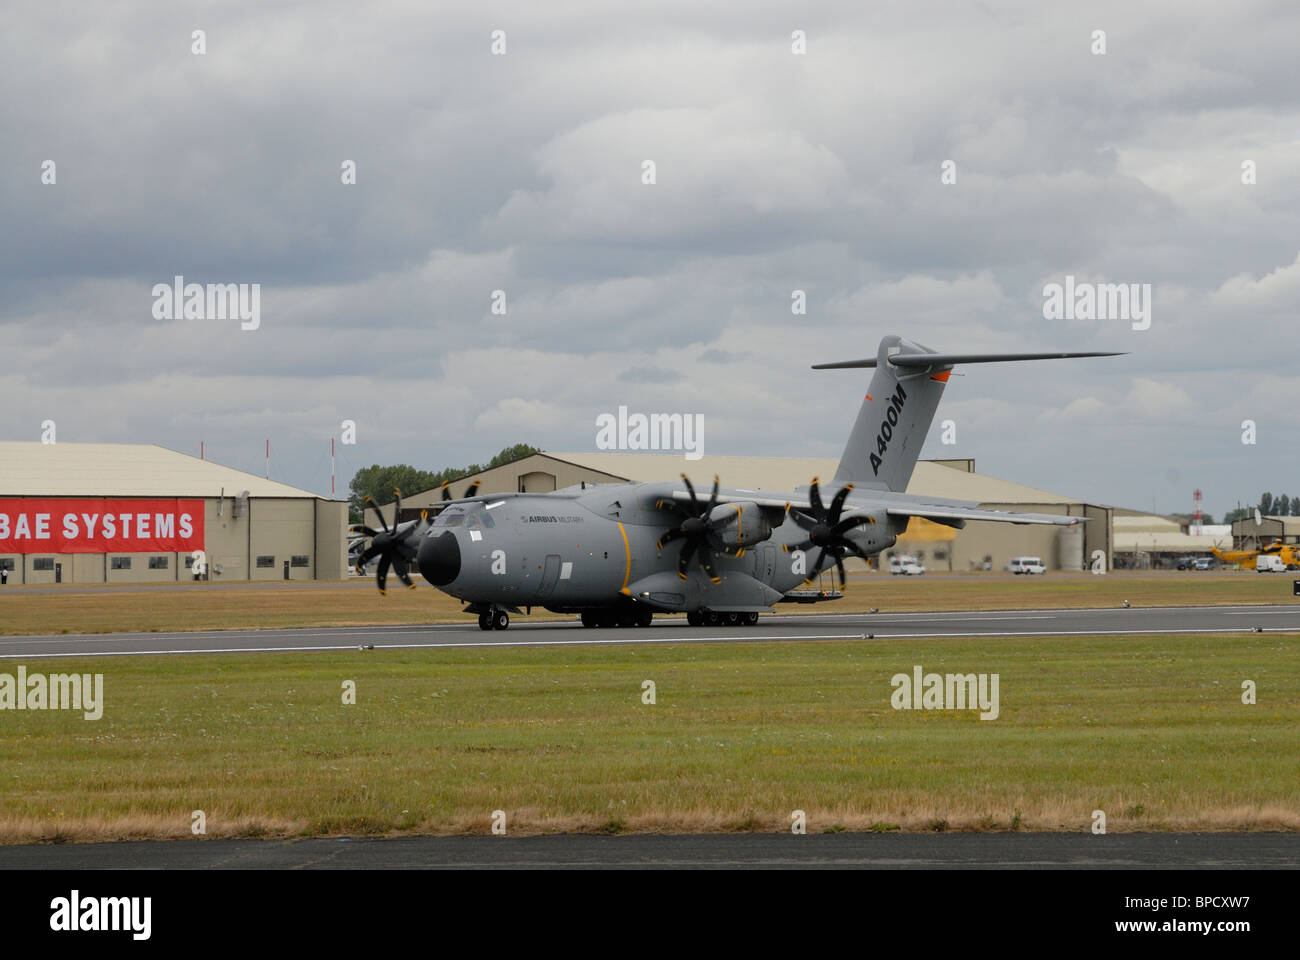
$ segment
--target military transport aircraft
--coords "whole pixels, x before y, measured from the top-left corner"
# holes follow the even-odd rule
[[[911,495],[904,493],[953,365],[964,363],[1109,356],[1115,353],[943,354],[896,336],[884,337],[874,358],[815,365],[814,369],[875,368],[873,376],[827,496],[817,480],[790,493],[720,486],[716,476],[707,497],[684,475],[679,482],[584,484],[550,492],[476,495],[476,486],[457,499],[444,487],[445,508],[435,516],[400,523],[400,493],[392,529],[380,514],[381,530],[365,529],[372,539],[360,563],[379,557],[377,584],[383,593],[389,568],[410,588],[409,565],[414,561],[426,581],[466,604],[484,630],[508,628],[510,614],[537,607],[580,615],[584,627],[648,625],[655,613],[686,613],[692,625],[751,625],[776,602],[813,602],[840,597],[839,591],[799,590],[833,564],[844,584],[843,558],[850,554],[865,558],[891,546],[913,516],[960,528],[969,520],[1073,526],[1083,518],[981,509],[976,503]]]

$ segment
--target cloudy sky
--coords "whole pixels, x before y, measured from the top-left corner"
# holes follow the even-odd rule
[[[1292,2],[1187,3],[724,3],[145,3],[4,4],[0,16],[0,440],[36,440],[52,418],[60,441],[155,442],[260,473],[269,437],[273,479],[328,492],[328,439],[354,419],[358,443],[338,448],[340,490],[359,465],[405,461],[430,469],[482,460],[518,441],[557,451],[595,449],[595,417],[616,410],[703,413],[707,454],[836,457],[842,448],[870,371],[810,371],[812,363],[874,355],[880,335],[896,332],[939,350],[1128,350],[1123,358],[958,369],[939,412],[957,424],[957,443],[943,446],[936,421],[923,455],[975,457],[979,471],[1094,501],[1188,511],[1196,486],[1215,515],[1266,490],[1300,495],[1300,15]],[[155,319],[152,287],[178,275],[193,283],[261,283],[261,328],[244,332],[236,319]],[[1044,286],[1065,279],[1152,285],[1151,328],[1122,319],[1044,319]],[[807,314],[791,313],[792,290],[806,291]],[[491,312],[493,290],[505,291],[506,315]],[[1256,422],[1257,443],[1241,443],[1246,419]],[[356,163],[356,184],[342,183],[345,160]]]

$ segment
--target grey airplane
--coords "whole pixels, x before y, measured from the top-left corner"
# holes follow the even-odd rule
[[[508,628],[511,615],[538,608],[579,615],[584,627],[646,626],[656,613],[684,613],[693,625],[750,625],[778,602],[816,602],[841,596],[840,590],[806,589],[815,577],[835,567],[843,587],[845,556],[867,558],[891,546],[915,516],[960,529],[970,520],[1074,526],[1083,518],[982,509],[976,503],[911,495],[905,491],[951,370],[956,364],[1110,356],[1116,353],[943,354],[896,336],[884,337],[874,358],[814,365],[814,369],[875,368],[829,491],[823,492],[817,479],[791,492],[722,487],[716,477],[707,496],[683,474],[679,482],[584,484],[550,492],[477,495],[477,484],[457,499],[444,486],[442,511],[398,524],[400,493],[393,528],[365,529],[372,541],[360,558],[359,567],[378,557],[377,584],[384,593],[389,567],[409,588],[411,563],[430,584],[464,602],[484,630]]]

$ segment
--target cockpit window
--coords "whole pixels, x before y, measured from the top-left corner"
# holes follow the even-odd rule
[[[465,514],[463,509],[459,508],[443,510],[433,521],[433,526],[438,527],[453,527],[461,525],[465,519]]]
[[[468,508],[466,516],[466,526],[471,529],[481,528],[486,529],[491,529],[495,527],[495,521],[482,503],[478,503]]]

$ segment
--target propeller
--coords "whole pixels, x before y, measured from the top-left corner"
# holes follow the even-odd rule
[[[449,501],[455,499],[452,495],[449,488],[451,481],[447,481],[442,486],[441,497],[442,501]],[[467,488],[463,498],[469,498],[475,495],[480,484],[480,481],[476,480]]]
[[[364,498],[364,505],[373,508],[383,529],[378,532],[367,526],[361,527],[372,542],[357,560],[358,573],[364,573],[365,565],[376,556],[380,557],[376,578],[377,585],[381,594],[386,594],[387,575],[391,565],[399,579],[410,589],[415,589],[415,585],[410,579],[408,561],[414,557],[414,548],[408,544],[415,542],[411,535],[416,528],[408,528],[400,533],[400,490],[394,488],[395,499],[394,525],[390,530],[383,515],[369,495]],[[421,511],[420,520],[417,524],[417,529],[427,523],[427,511]]]
[[[720,582],[713,565],[712,549],[709,544],[709,536],[713,526],[710,515],[717,503],[719,488],[719,479],[715,474],[711,496],[706,504],[702,505],[690,480],[682,473],[681,478],[691,497],[689,506],[675,501],[659,500],[656,507],[671,506],[684,512],[686,516],[678,526],[668,531],[658,540],[657,547],[661,550],[666,544],[678,539],[685,539],[678,560],[678,573],[682,580],[687,580],[687,571],[692,556],[698,556],[698,563],[713,583]]]
[[[868,556],[845,534],[858,526],[875,523],[875,518],[860,514],[841,519],[845,501],[855,486],[850,483],[836,492],[828,509],[821,499],[818,477],[814,477],[809,490],[810,511],[788,509],[797,526],[809,533],[808,539],[798,544],[784,546],[784,551],[803,550],[816,546],[821,549],[812,568],[820,570],[828,553],[835,561],[841,588],[846,585],[846,576],[842,560],[848,551],[866,560]]]

